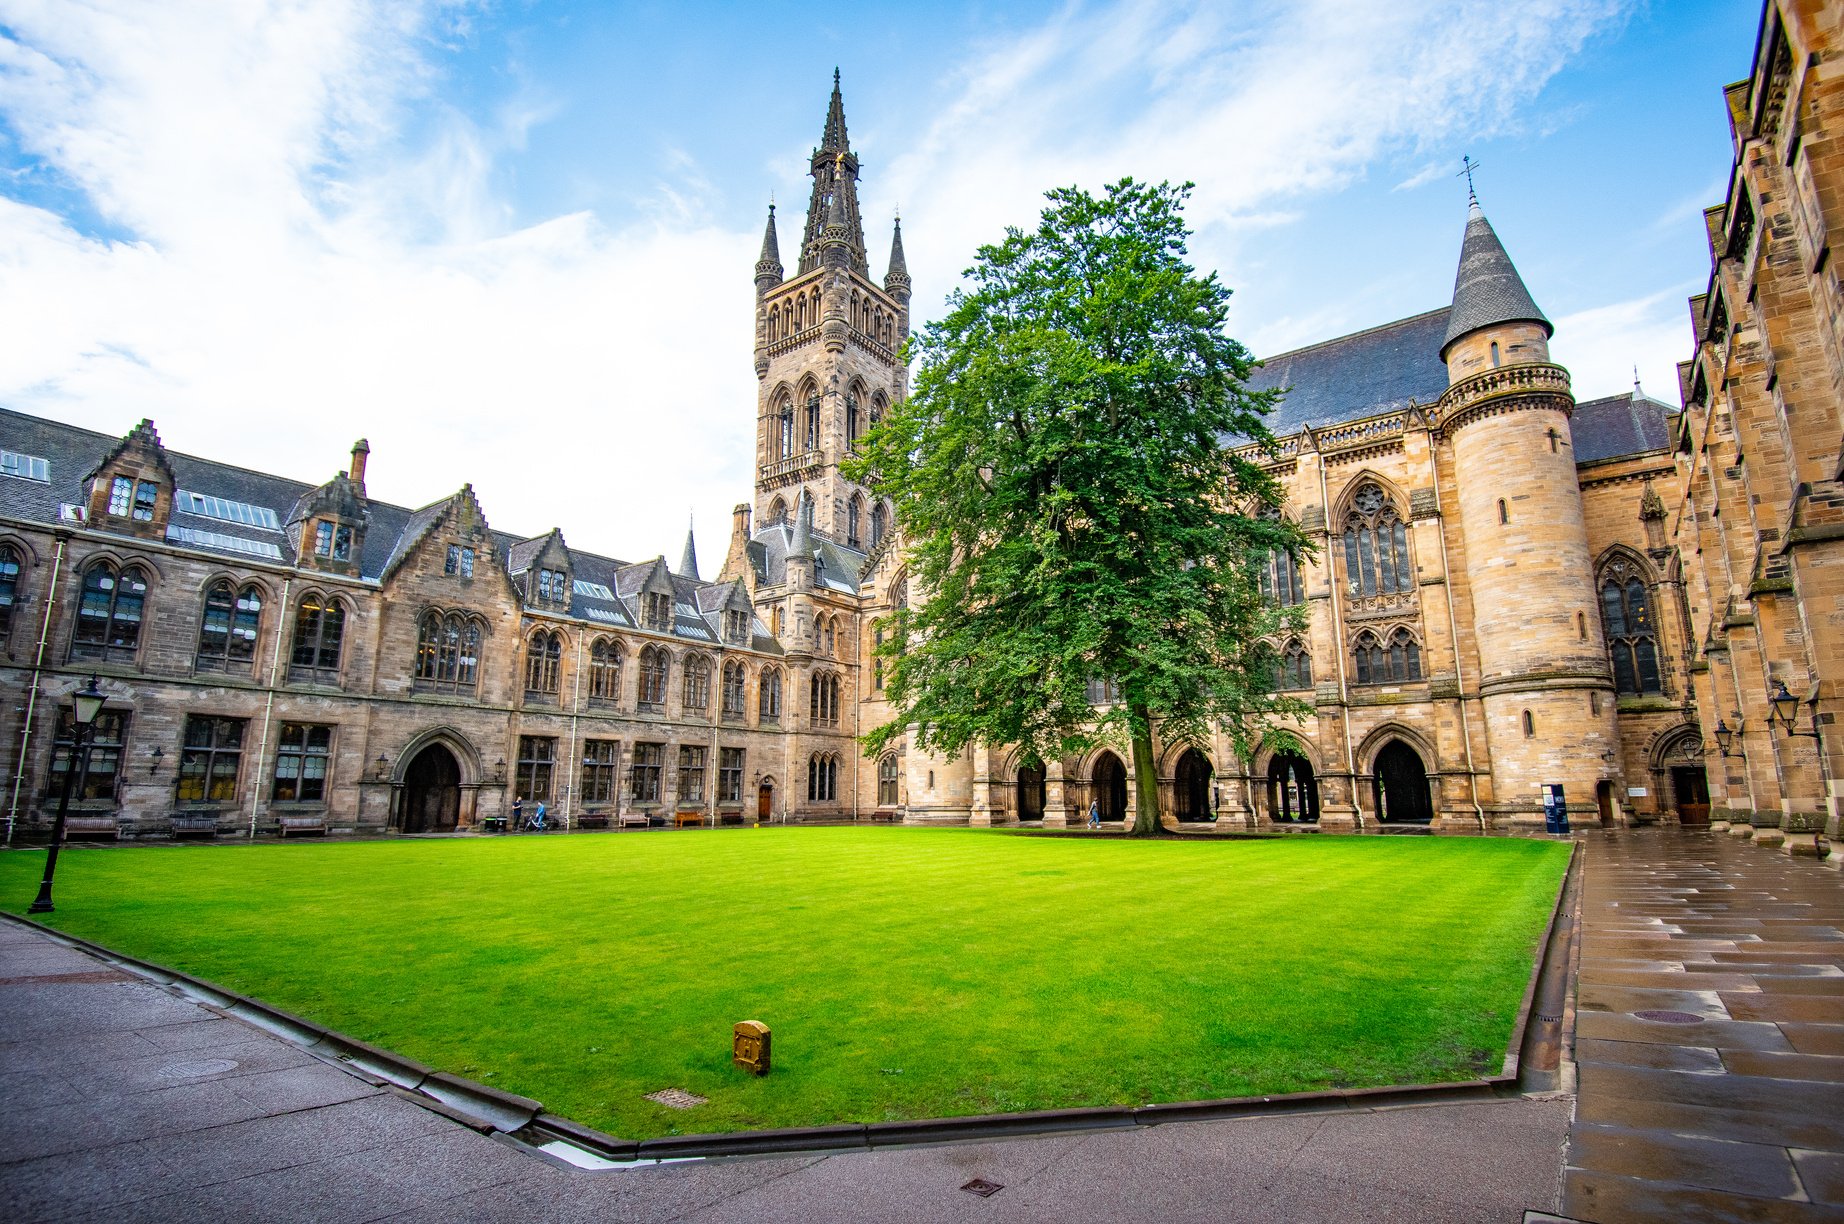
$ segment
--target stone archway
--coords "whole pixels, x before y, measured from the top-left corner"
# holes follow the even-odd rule
[[[1018,767],[1016,779],[1016,812],[1018,821],[1042,821],[1047,800],[1047,772],[1041,763],[1022,764]]]
[[[1099,818],[1105,822],[1117,822],[1126,820],[1127,800],[1127,772],[1119,757],[1110,751],[1104,751],[1097,756],[1091,769],[1091,801],[1099,805]]]
[[[452,752],[443,743],[431,743],[424,747],[410,762],[405,772],[400,827],[404,833],[450,832],[457,826],[461,803],[461,768]]]
[[[1173,808],[1176,819],[1182,823],[1201,823],[1214,821],[1210,791],[1213,770],[1207,758],[1195,748],[1186,748],[1177,761],[1173,777]]]
[[[1379,821],[1392,824],[1425,824],[1431,822],[1433,815],[1432,802],[1426,768],[1420,755],[1404,741],[1393,738],[1378,752],[1373,765],[1374,795]]]
[[[1268,764],[1268,818],[1275,823],[1316,823],[1319,818],[1319,793],[1317,781],[1312,765],[1305,757],[1289,753],[1276,753]]]

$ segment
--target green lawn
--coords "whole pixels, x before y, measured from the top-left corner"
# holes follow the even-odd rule
[[[216,981],[436,1066],[540,1099],[556,1112],[625,1137],[1202,1098],[1457,1079],[1497,1071],[1567,856],[1566,845],[1501,839],[1303,837],[1216,842],[1033,838],[973,830],[820,828],[581,836],[69,850],[60,860],[54,925],[79,936]],[[772,1026],[776,1069],[758,1081],[729,1064],[729,1026],[748,1017]],[[42,850],[0,853],[0,906],[23,913],[42,870]],[[668,1086],[710,1097],[709,1104],[679,1113],[641,1098]]]

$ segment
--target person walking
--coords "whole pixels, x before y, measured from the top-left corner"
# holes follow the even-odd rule
[[[511,806],[510,830],[519,832],[524,826],[522,797],[515,796]]]
[[[1091,801],[1091,805],[1088,813],[1087,824],[1089,828],[1098,830],[1100,827],[1100,814],[1099,810],[1098,799]]]

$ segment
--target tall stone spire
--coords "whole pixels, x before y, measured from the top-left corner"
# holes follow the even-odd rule
[[[1456,340],[1480,329],[1513,322],[1532,322],[1541,325],[1547,338],[1554,328],[1538,308],[1475,197],[1471,200],[1447,333],[1441,349],[1443,358]]]
[[[693,526],[688,519],[688,528],[678,572],[680,576],[700,580],[695,545]]]
[[[899,215],[895,218],[888,271],[883,284],[886,290],[901,303],[907,303],[911,290],[911,281],[907,270]]]
[[[813,548],[811,530],[812,532],[813,501],[804,489],[795,508],[795,520],[788,549],[790,555],[798,555],[810,558]]]
[[[868,266],[856,192],[859,164],[849,145],[837,69],[821,146],[811,153],[810,172],[814,181],[798,268],[801,275],[826,263],[826,246],[829,239],[837,250],[834,259],[868,277]]]
[[[779,256],[779,246],[775,218],[775,205],[770,203],[760,256],[755,267],[755,283],[760,294],[782,282],[784,278],[784,269]]]

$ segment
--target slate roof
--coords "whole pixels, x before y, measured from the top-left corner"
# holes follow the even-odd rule
[[[1441,347],[1443,352],[1454,340],[1481,328],[1518,320],[1541,323],[1547,336],[1554,330],[1535,303],[1491,225],[1475,201],[1470,211],[1456,278],[1452,312]]]
[[[1652,399],[1636,389],[1629,393],[1577,403],[1571,418],[1571,432],[1577,464],[1667,449],[1671,443],[1672,424],[1676,415],[1668,405]]]
[[[49,525],[58,522],[60,504],[88,505],[85,478],[122,439],[0,407],[0,448],[47,459],[48,482],[0,475],[0,515]],[[296,505],[313,495],[320,486],[199,458],[168,449],[166,454],[180,489],[272,510],[283,525]],[[367,498],[367,528],[360,564],[360,576],[374,584],[391,571],[444,515],[456,494],[415,510]],[[294,555],[286,532],[174,510],[169,531],[170,543],[244,562],[262,560],[273,562]],[[676,608],[674,636],[716,643],[728,585],[672,576]],[[573,579],[632,594],[638,591],[654,562],[633,564],[567,547]],[[595,623],[625,627],[639,626],[638,610],[630,599],[605,600],[573,590],[569,615]],[[515,559],[528,563],[550,538],[550,532],[530,538],[493,530],[497,559],[491,563],[512,565]],[[781,654],[781,648],[757,620],[755,649]]]
[[[830,539],[817,529],[809,528],[811,544],[818,556],[815,577],[816,584],[830,590],[856,594],[868,553]],[[777,585],[785,581],[785,563],[795,531],[794,525],[784,521],[771,524],[754,532],[748,548],[748,555],[760,582]]]
[[[1285,394],[1268,419],[1269,429],[1278,437],[1289,436],[1308,426],[1321,427],[1407,407],[1410,402],[1433,403],[1448,387],[1448,372],[1439,352],[1448,324],[1449,308],[1442,308],[1268,358],[1248,381],[1253,389],[1285,388]]]

